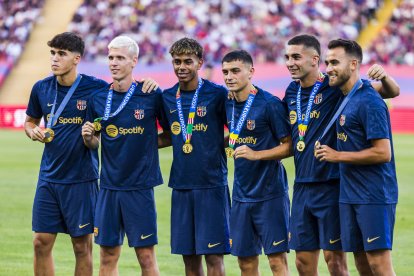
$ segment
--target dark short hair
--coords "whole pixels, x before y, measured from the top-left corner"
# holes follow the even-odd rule
[[[319,56],[321,55],[321,50],[320,43],[316,37],[311,35],[305,34],[300,34],[302,35],[298,35],[290,39],[287,43],[287,45],[302,45],[306,47],[307,48],[311,48],[315,49]]]
[[[328,45],[328,49],[332,49],[340,47],[344,49],[346,54],[355,57],[361,64],[363,57],[362,49],[361,47],[357,42],[352,40],[344,39],[338,38],[340,39],[331,40]]]
[[[73,52],[75,52],[80,53],[81,57],[83,55],[85,46],[83,39],[78,35],[72,32],[64,32],[53,37],[53,39],[47,42],[47,45],[54,48],[66,50]]]
[[[223,57],[222,62],[222,63],[226,62],[230,62],[238,60],[242,61],[242,62],[250,65],[253,66],[253,60],[251,56],[247,51],[243,50],[235,50],[228,53]]]
[[[193,39],[185,37],[173,43],[173,44],[170,48],[169,52],[171,56],[176,55],[180,55],[185,54],[189,55],[194,54],[200,59],[204,58],[203,57],[203,48],[200,44],[200,43]]]

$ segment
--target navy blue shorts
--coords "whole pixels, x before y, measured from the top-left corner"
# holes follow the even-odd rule
[[[294,187],[291,211],[290,226],[290,249],[301,251],[311,251],[320,249],[329,250],[342,250],[341,241],[339,211],[339,180],[320,183],[295,183]]]
[[[231,254],[240,257],[244,257],[260,255],[263,247],[265,255],[276,253],[288,252],[288,236],[289,214],[289,197],[287,196],[272,199],[260,202],[245,202],[233,201],[231,213],[231,222],[230,226],[232,243]]]
[[[39,180],[37,185],[32,212],[32,231],[42,233],[66,233],[73,237],[78,237],[93,233],[94,212],[98,190],[97,180],[86,182],[70,184],[64,184],[52,183],[41,180]]]
[[[125,234],[127,235],[129,247],[143,247],[152,246],[158,243],[157,236],[156,211],[153,188],[141,190],[123,191],[106,189],[102,188],[99,193],[95,214],[95,227],[94,231],[95,239],[95,243],[104,246],[118,246],[123,244]]]
[[[341,232],[342,244],[344,251],[349,252],[371,251],[374,250],[387,249],[391,250],[393,241],[393,232],[395,221],[396,204],[375,205],[351,204],[340,203],[340,208]]]
[[[221,187],[206,189],[182,190],[173,189],[172,194],[171,219],[171,250],[173,254],[189,255],[220,254],[230,254],[229,225],[230,201],[228,187]]]

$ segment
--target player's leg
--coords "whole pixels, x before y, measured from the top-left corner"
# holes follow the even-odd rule
[[[100,275],[118,275],[118,268],[117,264],[121,251],[121,245],[123,244],[124,234],[124,230],[122,226],[122,218],[120,204],[120,192],[103,188],[101,188],[99,192],[96,206],[94,224],[94,229],[95,243],[100,245],[100,266],[99,271]]]
[[[75,270],[75,275],[93,275],[93,265],[92,246],[93,248],[92,234],[82,236],[78,237],[71,237],[75,257],[76,261]]]
[[[354,205],[350,204],[341,203],[339,204],[340,208],[341,242],[344,251],[349,252],[353,252],[354,255],[355,265],[360,275],[372,275],[372,273],[367,260],[363,245],[363,239],[360,227],[359,227],[355,210]]]
[[[270,267],[273,274],[274,275],[280,275],[282,276],[289,275],[289,272],[287,260],[287,253],[285,252],[280,252],[282,253],[277,253],[269,254],[267,255]]]
[[[361,229],[366,256],[373,275],[395,275],[392,263],[391,253],[393,238],[393,232],[395,221],[396,204],[378,205],[361,205],[363,204],[355,206],[358,223]]]
[[[259,265],[259,259],[257,255],[256,256],[242,257],[238,256],[238,261],[239,267],[241,271],[241,276],[259,276],[260,274],[258,267]]]
[[[183,260],[185,267],[185,275],[188,276],[203,276],[204,274],[203,268],[202,265],[202,256],[200,255],[196,255],[192,254],[194,255],[183,255]]]
[[[58,198],[59,196],[59,203],[68,231],[71,236],[72,244],[76,262],[75,269],[75,275],[93,275],[92,238],[95,206],[98,192],[98,185],[97,181],[90,181],[68,185],[66,184],[56,185],[59,189]]]
[[[120,201],[123,224],[128,240],[129,247],[134,247],[138,261],[141,267],[142,275],[159,275],[159,271],[154,247],[158,242],[157,233],[157,216],[153,188],[148,189],[129,191],[120,191]]]
[[[252,203],[233,201],[231,210],[230,221],[230,234],[232,242],[231,254],[238,257],[238,263],[241,271],[241,275],[259,275],[258,266],[259,262],[258,255],[261,254],[262,249],[260,240],[254,225],[253,219],[250,212],[252,207]]]
[[[287,194],[284,196],[260,202],[252,203],[250,211],[257,234],[259,237],[265,253],[268,257],[269,264],[273,275],[288,275],[289,271],[287,263],[287,257],[286,252],[289,252],[288,241],[289,211],[290,207],[289,198]]]
[[[100,248],[100,262],[99,275],[104,276],[112,276],[119,275],[118,268],[118,261],[120,256],[121,250],[121,246],[105,246],[101,245]]]
[[[319,248],[323,249],[324,259],[331,275],[345,276],[349,275],[347,267],[347,263],[346,254],[342,251],[341,236],[339,201],[339,181],[329,181],[327,182],[317,183],[313,186],[309,186],[309,198],[311,201],[311,211],[313,216],[317,218],[319,238]]]
[[[391,251],[389,250],[373,250],[375,251],[370,251],[366,252],[367,259],[373,275],[396,275],[393,268],[392,260],[391,255]]]
[[[34,251],[34,275],[54,275],[54,265],[53,261],[52,250],[57,234],[45,233],[39,233],[35,232],[33,241]]]
[[[52,253],[52,249],[56,239],[57,233],[66,233],[67,229],[62,217],[57,197],[56,198],[55,184],[39,180],[37,185],[32,212],[32,230],[35,231],[33,240],[34,256],[34,275],[54,275],[54,266]]]
[[[197,255],[205,255],[205,259],[207,267],[207,275],[225,275],[223,255],[230,253],[229,227],[230,198],[227,185],[225,186],[216,188],[193,190],[194,200],[194,214],[195,236],[195,247]]]
[[[142,276],[156,276],[160,275],[156,258],[155,249],[154,251],[154,246],[150,246],[146,247],[135,247],[135,251],[139,264],[140,264]]]
[[[314,184],[295,183],[293,193],[290,222],[289,228],[290,234],[290,239],[289,248],[295,250],[296,255],[295,264],[299,275],[318,275],[319,245],[319,233],[317,221],[317,218],[313,216],[310,210],[311,205],[309,203],[309,186]]]
[[[185,268],[185,275],[203,275],[202,260],[202,255],[196,255],[195,242],[194,208],[193,190],[182,190],[172,189],[171,210],[171,250],[172,254],[178,254],[182,255]]]
[[[363,251],[359,251],[361,252],[354,252],[354,257],[355,265],[359,274],[362,275],[370,276],[373,275],[365,252]]]
[[[299,274],[300,275],[304,276],[305,275],[318,275],[318,263],[320,250],[304,251],[300,251],[296,250],[296,255],[295,264]]]
[[[329,271],[331,275],[341,275],[345,276],[349,275],[347,266],[347,262],[346,253],[342,251],[338,250],[334,251],[328,250],[323,250],[324,258],[327,265]]]
[[[225,273],[224,260],[223,255],[211,254],[207,255],[205,255],[205,259],[207,268],[207,275],[210,276],[218,276],[225,275]]]

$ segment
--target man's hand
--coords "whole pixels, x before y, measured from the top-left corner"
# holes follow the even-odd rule
[[[154,80],[150,78],[144,78],[139,81],[144,83],[143,84],[142,91],[145,93],[150,93],[159,88],[159,84]]]
[[[387,74],[385,70],[382,66],[378,64],[373,64],[368,70],[367,75],[369,79],[373,80],[380,81],[386,78],[387,76]]]
[[[258,160],[256,152],[245,145],[243,145],[241,146],[236,148],[234,154],[234,158],[236,159],[240,158],[244,158],[249,160],[254,161]]]
[[[335,163],[339,162],[337,158],[339,153],[335,150],[326,145],[322,145],[318,147],[320,148],[315,148],[315,157],[320,161],[325,161]]]
[[[93,137],[94,137],[95,133],[94,127],[92,123],[88,121],[82,127],[82,136],[85,142],[87,142],[92,141]]]
[[[45,135],[43,130],[38,126],[36,126],[31,130],[30,135],[31,140],[36,141],[40,141],[38,142],[44,143],[44,141]]]

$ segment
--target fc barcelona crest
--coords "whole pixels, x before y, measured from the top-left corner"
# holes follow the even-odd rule
[[[134,113],[134,117],[138,120],[140,120],[144,118],[144,109],[136,109]]]
[[[315,95],[314,102],[316,104],[320,104],[322,101],[322,93],[317,93],[319,94]]]
[[[343,126],[345,124],[346,116],[345,115],[341,115],[339,121],[340,126]]]
[[[247,120],[247,129],[250,130],[254,130],[255,128],[255,120]]]
[[[77,109],[81,111],[85,110],[87,106],[87,104],[86,100],[77,100]]]
[[[206,110],[206,106],[198,106],[197,109],[197,116],[202,117],[204,117],[205,116],[207,111]]]

